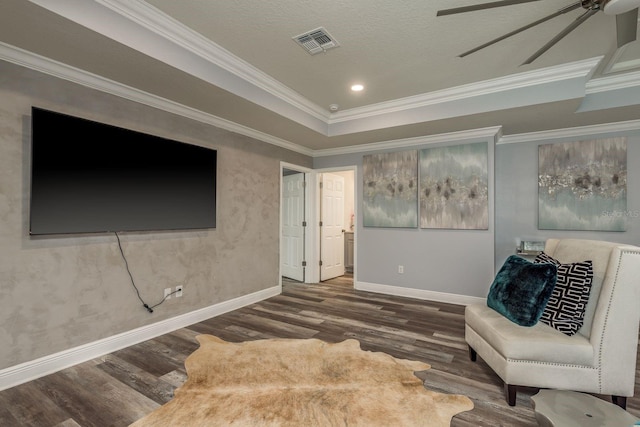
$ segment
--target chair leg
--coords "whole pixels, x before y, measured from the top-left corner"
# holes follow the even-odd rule
[[[626,410],[626,406],[627,398],[623,396],[614,396],[616,395],[612,396],[612,402],[622,408]]]
[[[471,361],[476,362],[477,358],[477,352],[470,346],[468,346],[469,352],[469,356]]]
[[[509,406],[515,406],[516,402],[517,386],[504,383],[505,394],[506,400]]]

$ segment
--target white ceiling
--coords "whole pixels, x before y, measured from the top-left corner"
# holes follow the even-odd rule
[[[461,59],[456,55],[551,13],[576,0],[546,0],[436,18],[436,10],[481,3],[476,0],[359,0],[342,1],[266,0],[144,0],[1,0],[0,9],[0,58],[156,105],[271,142],[312,154],[327,152],[344,147],[498,126],[508,135],[640,119],[640,41],[619,50],[615,46],[615,18],[599,12],[530,65],[519,64],[581,14],[578,9]],[[293,41],[292,37],[322,26],[339,42],[340,47],[312,56]],[[352,93],[348,87],[357,82],[366,85],[363,93]],[[338,112],[329,111],[330,104],[339,104]]]

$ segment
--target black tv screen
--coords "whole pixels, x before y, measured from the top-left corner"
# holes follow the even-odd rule
[[[174,230],[216,228],[216,183],[217,151],[38,108],[32,107],[32,157],[30,207],[30,235],[157,230]]]

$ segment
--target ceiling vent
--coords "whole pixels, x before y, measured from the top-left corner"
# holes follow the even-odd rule
[[[339,43],[323,28],[321,27],[316,29],[294,37],[292,38],[308,52],[313,55],[339,46]]]

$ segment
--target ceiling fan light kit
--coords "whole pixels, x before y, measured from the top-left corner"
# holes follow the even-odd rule
[[[617,46],[619,48],[630,42],[635,41],[637,37],[638,15],[638,9],[640,5],[640,0],[578,0],[568,5],[551,14],[460,54],[459,57],[464,57],[501,41],[556,17],[574,10],[582,8],[584,12],[547,43],[527,59],[522,65],[530,64],[592,16],[601,10],[606,14],[616,16]],[[469,12],[530,2],[540,0],[501,0],[469,6],[441,10],[437,12],[437,16],[442,16]]]

